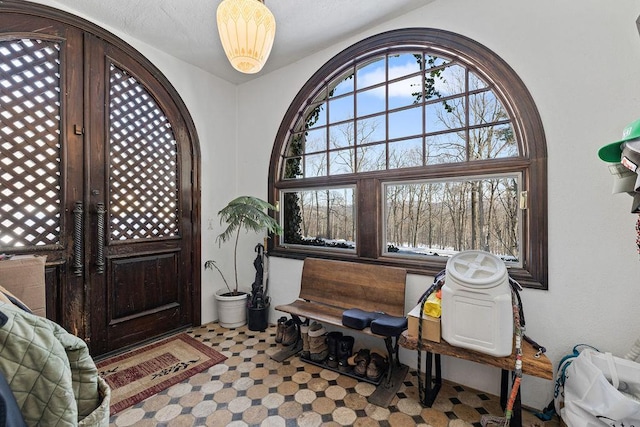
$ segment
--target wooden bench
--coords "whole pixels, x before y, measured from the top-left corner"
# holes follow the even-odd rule
[[[442,382],[440,355],[449,356],[499,368],[501,369],[501,390],[500,400],[503,410],[507,403],[509,388],[509,375],[515,368],[516,354],[504,357],[498,357],[450,345],[445,341],[437,342],[422,340],[419,348],[417,337],[409,336],[405,330],[400,337],[399,344],[404,348],[426,352],[425,378],[424,385],[424,397],[423,404],[430,407],[436,398]],[[522,370],[523,374],[529,375],[553,381],[554,376],[552,364],[546,355],[539,353],[530,343],[522,339]],[[513,416],[510,425],[514,427],[521,427],[522,423],[520,391],[518,391],[513,409]],[[435,359],[435,379],[432,374],[434,357]]]
[[[306,258],[303,267],[300,292],[298,299],[289,304],[276,306],[275,309],[290,314],[299,325],[303,323],[301,317],[314,320],[325,324],[342,327],[342,315],[345,310],[355,308],[371,312],[383,312],[393,316],[404,317],[406,270],[401,268],[312,258]],[[389,368],[386,377],[389,382],[394,365],[400,366],[398,359],[398,337],[388,337],[375,334],[368,327],[362,330],[348,329],[356,332],[383,338],[389,355]]]

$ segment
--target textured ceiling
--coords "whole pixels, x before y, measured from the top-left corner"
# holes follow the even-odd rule
[[[75,11],[82,16],[106,24],[230,82],[238,84],[292,63],[348,37],[380,23],[428,4],[434,0],[266,0],[266,4],[275,16],[277,25],[276,36],[271,56],[262,71],[255,75],[244,75],[234,70],[227,61],[219,41],[215,19],[215,12],[220,0],[33,0],[39,3],[56,6],[62,9]]]

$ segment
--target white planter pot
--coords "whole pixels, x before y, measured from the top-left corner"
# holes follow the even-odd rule
[[[247,321],[247,303],[248,293],[243,293],[239,295],[229,296],[223,296],[222,294],[229,292],[225,289],[216,292],[215,296],[219,323],[223,328],[236,328],[245,325]]]

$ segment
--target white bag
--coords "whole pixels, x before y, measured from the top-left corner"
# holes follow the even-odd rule
[[[579,356],[573,359],[565,371],[564,396],[564,406],[560,411],[561,419],[570,427],[599,427],[603,426],[628,427],[640,427],[640,364],[633,361],[616,357],[609,353],[601,353],[588,348],[580,352]]]

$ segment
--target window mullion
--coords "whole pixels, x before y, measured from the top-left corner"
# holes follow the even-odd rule
[[[381,188],[380,181],[376,179],[362,179],[357,181],[357,204],[356,208],[357,228],[357,246],[358,256],[362,258],[369,258],[374,259],[379,257],[381,245],[380,241],[382,233],[381,218]]]

